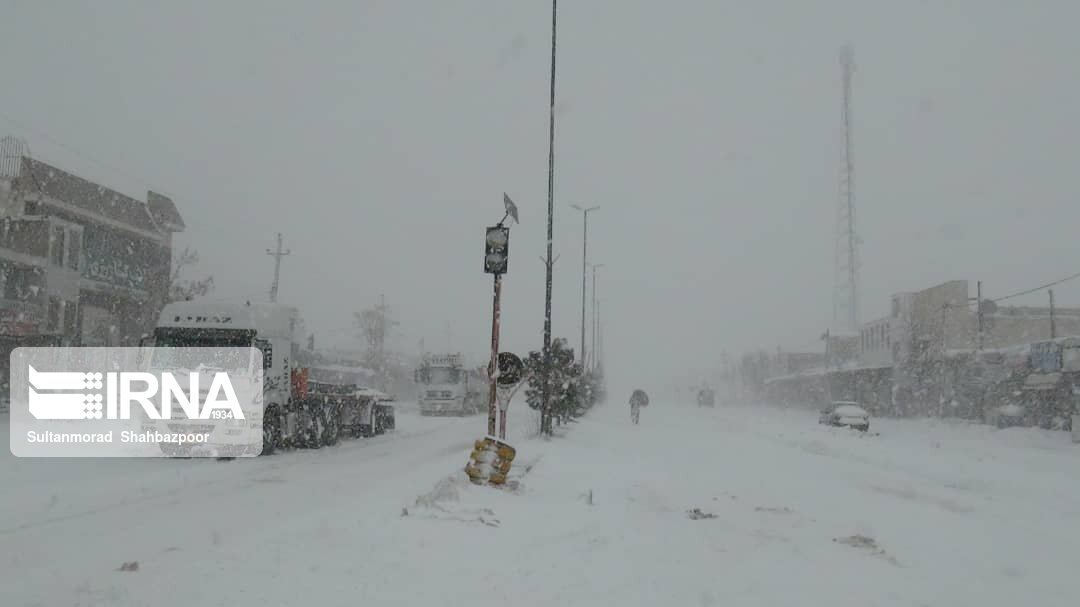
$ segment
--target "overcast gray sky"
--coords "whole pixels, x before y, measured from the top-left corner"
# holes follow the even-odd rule
[[[580,0],[560,3],[556,169],[554,332],[577,343],[580,318],[581,217],[568,204],[603,205],[590,219],[590,256],[597,264],[611,370],[642,385],[666,379],[681,369],[713,367],[721,350],[811,346],[831,318],[833,224],[840,154],[840,45],[853,44],[857,67],[854,87],[858,222],[863,244],[863,319],[886,314],[889,294],[959,278],[982,280],[989,297],[1080,271],[1076,242],[1080,216],[1080,82],[1077,78],[1079,4],[1072,2],[880,2]],[[500,219],[503,190],[519,203],[522,224],[511,229],[511,268],[504,287],[503,344],[520,353],[539,347],[543,318],[550,3],[497,1],[193,2],[50,2],[3,0],[0,5],[0,133],[26,137],[35,156],[143,199],[148,186],[173,195],[190,227],[179,241],[197,248],[221,298],[265,297],[273,269],[265,250],[280,230],[294,253],[284,260],[280,300],[298,304],[323,343],[344,341],[353,311],[386,298],[403,324],[402,345],[445,344],[449,320],[457,347],[480,357],[488,344],[491,280],[481,272],[483,227]],[[1058,288],[1059,305],[1080,304],[1080,284]]]

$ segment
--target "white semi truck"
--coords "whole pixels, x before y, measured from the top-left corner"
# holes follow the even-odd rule
[[[425,354],[415,374],[415,379],[420,389],[418,401],[421,415],[428,416],[444,415],[461,416],[473,414],[485,409],[484,390],[488,385],[482,372],[464,367],[464,359],[461,353],[449,354]]]
[[[392,397],[360,386],[309,383],[307,369],[303,363],[306,353],[301,347],[302,320],[297,308],[283,305],[259,303],[238,304],[194,300],[171,303],[163,308],[153,335],[152,345],[158,347],[255,347],[263,354],[263,393],[261,417],[250,419],[252,424],[261,424],[263,439],[262,454],[267,455],[278,449],[302,447],[315,448],[335,443],[343,433],[370,436],[394,427]],[[170,424],[196,423],[188,420],[173,419]]]

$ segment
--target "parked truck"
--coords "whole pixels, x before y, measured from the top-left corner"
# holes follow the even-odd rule
[[[1080,338],[1071,337],[1034,343],[1030,346],[1030,373],[1023,383],[1023,406],[1032,423],[1046,429],[1072,430],[1073,421],[1080,409]]]
[[[394,428],[391,396],[360,386],[310,382],[304,360],[310,353],[302,349],[300,335],[302,321],[297,308],[276,304],[240,304],[200,301],[173,302],[163,308],[150,343],[157,347],[208,347],[257,348],[262,354],[263,385],[261,415],[257,414],[247,421],[262,430],[262,455],[286,448],[315,448],[336,443],[343,433],[368,436]],[[171,432],[195,430],[181,427],[187,424],[198,424],[199,420],[167,419]],[[220,444],[195,445],[190,448],[218,451]],[[170,446],[162,444],[162,450],[171,455]],[[147,364],[154,366],[152,358]]]
[[[480,370],[466,368],[462,353],[449,354],[424,354],[420,365],[415,372],[415,380],[420,388],[418,402],[421,414],[425,416],[446,415],[464,416],[476,413],[485,408],[484,389],[487,385],[484,375]]]

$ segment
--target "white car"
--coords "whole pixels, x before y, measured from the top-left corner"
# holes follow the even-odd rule
[[[865,432],[869,430],[869,413],[856,402],[846,401],[836,401],[821,411],[819,423],[839,427],[847,427]]]

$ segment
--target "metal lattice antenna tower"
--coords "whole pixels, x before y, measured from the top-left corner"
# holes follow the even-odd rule
[[[851,84],[855,67],[853,47],[844,46],[839,54],[842,71],[843,95],[842,112],[843,140],[842,164],[836,213],[836,227],[834,260],[835,282],[833,304],[833,319],[835,324],[850,331],[858,331],[859,315],[859,271],[858,248],[860,241],[856,229],[854,152],[853,147],[852,104]]]

